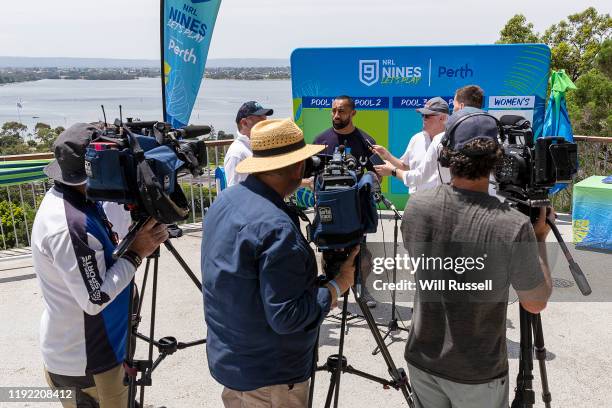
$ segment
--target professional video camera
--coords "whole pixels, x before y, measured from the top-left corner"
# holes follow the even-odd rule
[[[373,195],[378,181],[371,173],[363,173],[363,169],[354,157],[346,152],[344,146],[340,145],[332,156],[316,156],[308,160],[305,177],[315,176],[315,216],[310,234],[312,240],[323,255],[325,263],[325,272],[328,279],[333,279],[337,273],[340,265],[347,257],[350,249],[362,241],[364,234],[376,232],[378,220],[376,205]]]
[[[570,182],[577,171],[578,164],[577,145],[567,141],[561,137],[541,137],[535,140],[530,122],[521,116],[515,115],[505,115],[499,119],[505,135],[501,136],[509,142],[503,146],[504,152],[502,162],[495,168],[495,178],[498,186],[497,193],[516,203],[520,206],[533,207],[542,207],[550,205],[549,194],[551,188],[557,183]]]
[[[189,213],[188,203],[177,180],[180,173],[190,173],[196,176],[202,174],[202,166],[207,163],[206,148],[203,140],[183,140],[210,133],[210,126],[188,126],[182,129],[173,129],[168,123],[152,121],[146,122],[129,120],[125,123],[118,119],[112,128],[108,126],[93,139],[86,153],[85,163],[88,178],[86,192],[88,198],[97,201],[109,201],[125,204],[141,214],[138,218],[154,217],[158,222],[169,224],[186,219]]]

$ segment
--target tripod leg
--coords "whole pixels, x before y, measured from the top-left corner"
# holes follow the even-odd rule
[[[519,306],[520,320],[520,331],[521,335],[520,342],[519,372],[517,375],[517,383],[515,391],[515,397],[511,406],[513,408],[532,408],[535,402],[535,394],[533,390],[533,363],[532,323],[532,319],[534,315],[528,312],[521,306]]]
[[[153,359],[154,336],[155,330],[156,300],[158,279],[159,257],[159,247],[152,256],[153,258],[153,280],[151,298],[151,312],[149,336],[148,361],[152,361]],[[140,397],[139,401],[141,407],[144,407],[144,399],[145,385],[143,384],[140,389]],[[150,368],[144,371],[143,377],[146,377],[144,383],[149,384],[150,382],[151,370]]]
[[[337,408],[338,406],[340,387],[340,383],[342,371],[343,357],[345,334],[345,330],[347,322],[348,291],[343,295],[343,308],[341,326],[341,331],[339,343],[338,362],[336,369],[332,378],[336,377],[335,378],[334,408]],[[329,393],[328,396],[329,399]]]
[[[412,391],[407,379],[405,372],[398,370],[388,349],[377,327],[374,319],[369,309],[363,300],[363,299],[355,297],[362,312],[370,330],[380,350],[382,356],[394,381],[398,384],[401,391],[409,406],[410,407],[414,407],[414,403],[412,397]]]
[[[164,244],[166,247],[173,255],[190,278],[199,290],[202,293],[202,285],[201,283],[178,252],[170,241],[169,239],[164,242]]]
[[[130,286],[128,309],[129,316],[128,323],[128,332],[126,346],[126,356],[125,365],[127,369],[131,369],[133,366],[133,338],[134,336],[132,324],[132,312],[134,301],[133,294],[134,296],[134,287],[135,283],[133,278],[130,284]],[[124,382],[127,382],[128,390],[128,408],[132,408],[135,404],[136,384],[136,377],[126,372]]]
[[[549,387],[545,360],[546,358],[546,349],[544,345],[543,330],[541,320],[541,314],[534,315],[533,322],[534,342],[535,356],[539,363],[540,375],[542,386],[542,398],[546,408],[550,408],[552,399]]]
[[[319,327],[318,331],[314,349],[313,354],[313,366],[310,381],[308,400],[308,408],[312,408],[314,393],[316,374],[319,354],[318,353],[319,341],[320,329]]]

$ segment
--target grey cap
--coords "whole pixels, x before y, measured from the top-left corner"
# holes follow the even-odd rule
[[[423,108],[416,109],[416,111],[424,115],[432,115],[445,114],[449,114],[449,105],[445,100],[440,97],[435,97],[428,100],[425,104]]]
[[[452,114],[449,118],[446,127],[446,131],[449,138],[449,148],[456,151],[462,150],[470,141],[477,139],[488,139],[493,140],[498,143],[498,138],[499,132],[498,123],[493,116],[479,109],[473,108],[465,108]],[[479,152],[471,152],[476,154]],[[481,152],[484,154],[488,152]]]
[[[48,164],[43,171],[48,177],[52,179],[68,185],[80,185],[85,183],[87,178],[85,170],[85,152],[87,147],[90,143],[93,136],[98,130],[95,126],[84,123],[78,123],[73,125],[61,133],[53,145],[55,160]]]

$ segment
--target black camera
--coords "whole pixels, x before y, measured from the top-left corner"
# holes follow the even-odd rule
[[[530,122],[520,115],[504,115],[500,120],[503,130],[503,141],[508,142],[503,145],[503,157],[501,161],[496,167],[494,172],[497,185],[497,193],[502,196],[519,204],[529,207],[541,207],[550,205],[549,194],[551,188],[557,183],[571,182],[578,169],[578,161],[577,144],[566,141],[563,137],[541,137],[534,140],[533,130]]]
[[[128,205],[143,216],[152,217],[159,222],[169,224],[186,219],[189,213],[188,203],[178,181],[178,175],[191,172],[194,176],[202,174],[202,168],[207,162],[206,148],[204,140],[183,140],[210,133],[211,128],[207,126],[189,126],[182,129],[173,129],[169,124],[162,122],[135,122],[128,119],[126,123],[116,122],[114,128],[107,127],[93,138],[86,152],[85,163],[88,178],[86,192],[88,198],[97,201],[110,201]]]

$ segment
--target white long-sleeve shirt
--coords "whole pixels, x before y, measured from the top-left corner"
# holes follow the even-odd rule
[[[103,218],[101,206],[85,200],[85,196],[71,189],[56,186],[48,191],[37,212],[32,231],[32,254],[35,272],[42,292],[44,309],[40,325],[40,342],[44,364],[48,371],[55,374],[71,376],[83,376],[87,373],[99,373],[114,367],[124,361],[128,326],[129,284],[135,273],[135,267],[128,261],[122,258],[113,263],[112,252],[115,247]]]
[[[439,154],[442,149],[441,142],[445,132],[442,132],[434,137],[428,147],[424,157],[416,168],[404,172],[403,177],[404,185],[408,187],[411,193],[418,190],[426,190],[437,186],[441,184],[450,182],[450,170],[439,165],[438,160]]]
[[[228,187],[239,183],[247,178],[248,174],[237,173],[235,169],[239,162],[247,158],[252,156],[252,151],[250,141],[248,137],[238,132],[238,135],[227,150],[224,160],[224,168],[227,186]]]

